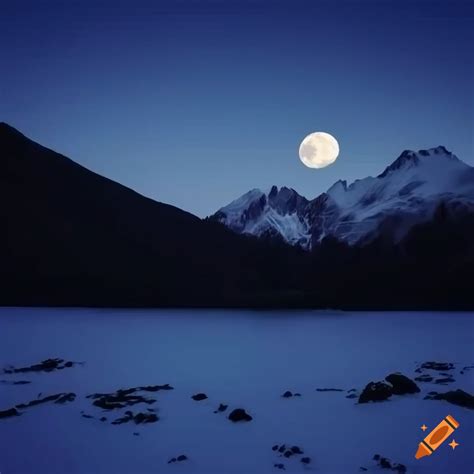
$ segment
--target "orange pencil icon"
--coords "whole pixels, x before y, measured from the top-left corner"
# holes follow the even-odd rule
[[[425,438],[419,445],[418,449],[415,455],[415,459],[419,459],[425,456],[429,456],[459,427],[459,423],[450,415],[449,415],[439,423]]]

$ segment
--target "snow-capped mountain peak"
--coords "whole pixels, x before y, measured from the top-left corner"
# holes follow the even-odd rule
[[[428,166],[432,168],[438,168],[441,166],[456,166],[467,167],[467,165],[457,158],[453,153],[449,151],[443,146],[437,146],[439,147],[424,150],[420,150],[417,152],[410,150],[403,151],[401,155],[378,176],[380,177],[384,177],[397,170],[413,168],[420,166]]]
[[[474,169],[460,160],[443,146],[415,152],[407,149],[378,176],[357,180],[349,185],[343,180],[339,180],[325,192],[310,202],[291,188],[273,186],[268,192],[254,189],[221,209],[210,218],[220,221],[236,232],[264,236],[279,237],[291,244],[309,248],[326,236],[333,236],[350,244],[371,240],[382,232],[397,241],[415,224],[429,219],[441,201],[458,209],[463,206],[474,207]]]
[[[308,203],[307,199],[299,195],[295,190],[285,187],[272,186],[267,192],[255,188],[219,210],[210,218],[220,222],[236,232],[269,237],[279,237],[291,244],[307,245],[309,237],[307,227],[304,223],[303,214]]]

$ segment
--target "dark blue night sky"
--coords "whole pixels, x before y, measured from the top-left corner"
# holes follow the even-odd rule
[[[405,149],[418,149],[444,145],[465,161],[474,164],[473,142],[474,104],[473,84],[474,16],[472,2],[446,1],[243,1],[61,1],[45,0],[0,2],[0,121],[6,121],[34,139],[107,176],[160,201],[171,203],[204,217],[251,188],[286,184],[312,199],[339,178],[353,180],[379,173]],[[317,130],[330,132],[340,141],[341,155],[334,165],[322,170],[311,170],[301,165],[296,151],[303,136]]]

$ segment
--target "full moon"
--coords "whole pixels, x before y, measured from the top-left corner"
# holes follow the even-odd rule
[[[333,163],[337,158],[339,154],[339,145],[336,139],[331,135],[325,132],[315,132],[306,136],[301,143],[299,149],[299,156],[304,165],[311,168],[323,168]]]

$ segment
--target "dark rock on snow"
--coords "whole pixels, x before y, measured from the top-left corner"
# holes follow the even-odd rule
[[[448,376],[448,377],[436,379],[434,383],[437,384],[446,384],[455,382],[455,379],[450,376]]]
[[[359,398],[358,403],[367,403],[371,401],[375,402],[387,400],[392,394],[392,387],[384,382],[370,382],[364,389]]]
[[[333,388],[317,388],[316,391],[321,392],[341,392],[345,391],[343,389]]]
[[[51,372],[55,370],[61,370],[67,368],[73,367],[74,363],[70,361],[66,362],[62,359],[58,358],[52,359],[47,359],[37,364],[26,367],[15,368],[15,367],[4,369],[4,373],[9,374],[17,373],[40,372]]]
[[[0,380],[1,385],[2,384],[9,385],[24,385],[29,384],[32,382],[30,381],[24,381],[22,380],[16,381]]]
[[[419,388],[414,381],[404,375],[400,373],[392,373],[384,379],[391,384],[393,388],[392,389],[392,393],[398,395],[411,394],[420,392]]]
[[[168,462],[168,464],[178,462],[182,462],[188,460],[188,457],[185,455],[179,455],[179,456],[171,458]]]
[[[163,385],[157,385],[143,386],[137,387],[133,389],[128,390],[141,391],[156,392],[161,391],[165,391],[174,390],[174,387],[170,386],[169,384],[165,384]]]
[[[136,392],[142,390],[141,386],[136,388],[120,389],[116,392],[112,393],[97,393],[86,396],[90,399],[94,399],[93,405],[106,410],[119,409],[141,403],[151,404],[156,402],[156,400],[147,398],[141,395],[137,395]]]
[[[429,361],[431,362],[426,362],[422,364],[420,368],[423,369],[433,370],[438,371],[443,371],[450,370],[454,369],[454,364],[450,363],[442,362],[437,362]]]
[[[443,393],[431,392],[426,396],[425,395],[424,399],[435,400],[445,400],[450,403],[474,410],[474,396],[460,389],[456,390]]]
[[[301,462],[304,464],[310,464],[311,460],[311,458],[307,457],[303,457],[302,459],[301,457]]]
[[[158,422],[159,418],[156,414],[152,413],[144,413],[140,412],[135,415],[130,411],[126,411],[124,417],[119,418],[113,421],[112,424],[117,425],[130,422],[132,421],[136,424],[142,424]]]
[[[230,413],[228,417],[231,421],[235,422],[244,421],[251,421],[253,418],[243,409],[239,408],[234,410]]]
[[[415,378],[415,381],[420,382],[431,382],[433,381],[433,377],[431,375],[427,374],[424,374]]]
[[[407,472],[407,467],[402,464],[397,463],[393,463],[387,458],[383,457],[378,454],[373,455],[373,460],[377,462],[378,466],[383,469],[388,469],[400,473],[398,474],[403,474]],[[359,469],[366,471],[367,471],[367,468],[362,468],[362,467]]]
[[[226,411],[228,407],[229,406],[221,403],[217,409],[217,410],[214,411],[214,413],[217,413]]]
[[[21,415],[15,408],[11,408],[3,411],[0,411],[0,419],[7,418],[15,416],[19,416]]]
[[[204,400],[208,398],[206,394],[202,393],[200,393],[193,395],[191,398],[196,401],[200,401]]]
[[[282,397],[285,398],[289,398],[293,397],[293,395],[291,391],[287,391],[283,393]]]
[[[63,404],[67,402],[71,402],[75,400],[77,394],[73,393],[60,393],[31,401],[23,404],[16,405],[16,408],[23,409],[39,405],[44,403],[53,402],[57,404]]]
[[[284,464],[280,463],[276,463],[275,462],[274,467],[278,469],[285,470],[285,468]]]

